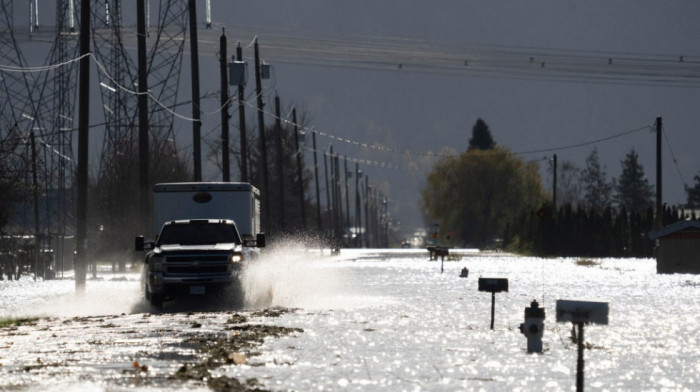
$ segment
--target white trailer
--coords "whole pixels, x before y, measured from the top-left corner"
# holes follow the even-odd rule
[[[260,191],[249,183],[235,182],[192,182],[190,183],[164,183],[156,184],[154,188],[154,228],[154,232],[159,232],[165,222],[176,220],[203,219],[229,219],[234,221],[240,233],[244,240],[255,240],[257,234],[262,233],[260,214]]]

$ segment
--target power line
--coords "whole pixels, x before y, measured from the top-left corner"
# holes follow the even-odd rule
[[[688,184],[685,180],[681,172],[676,158],[673,150],[670,143],[667,133],[668,130],[664,128],[664,130],[663,134],[666,141],[666,144],[671,154],[672,160],[681,181],[684,185],[686,189],[688,185]]]
[[[400,62],[402,70],[409,66],[418,72],[439,73],[462,73],[466,71],[479,76],[540,80],[544,77],[550,80],[574,82],[647,83],[654,85],[663,84],[678,87],[700,87],[700,63],[694,56],[681,56],[677,58],[665,55],[630,53],[608,53],[596,51],[566,50],[543,48],[499,46],[476,46],[466,47],[434,46],[418,41],[348,36],[337,39],[283,35],[272,35],[267,37],[272,43],[272,47],[283,53],[290,42],[300,42],[305,45],[292,45],[298,54],[286,62],[311,63],[318,65],[345,66],[365,68],[385,68],[392,63],[387,55],[392,54],[396,59],[406,55],[416,60]],[[95,61],[99,71],[119,89],[136,96],[142,94],[118,83],[93,54],[87,54],[59,64],[36,67],[20,67],[0,65],[0,71],[11,72],[45,72],[76,62],[88,55]],[[304,131],[316,133],[334,140],[368,149],[385,152],[426,157],[454,157],[458,155],[404,150],[360,142],[295,124]],[[582,147],[614,139],[649,128],[645,126],[596,140],[570,145],[514,153],[518,155],[558,151]],[[161,102],[150,91],[145,93],[159,106],[172,115],[186,121],[195,121],[195,119],[179,114]],[[685,183],[673,151],[667,142],[681,180]],[[217,110],[203,114],[214,115],[223,110],[221,105]],[[468,56],[458,68],[455,62]],[[330,52],[313,49],[333,47]],[[286,119],[280,119],[287,124],[295,125]],[[276,118],[274,114],[262,110],[269,116]],[[544,69],[551,73],[542,76]],[[246,106],[254,107],[249,102],[245,101]]]
[[[550,148],[534,150],[518,152],[513,153],[516,155],[523,155],[536,153],[551,152],[560,151],[564,150],[577,148],[599,143],[610,140],[630,134],[644,130],[650,130],[652,126],[645,126],[626,131],[607,137],[586,142],[576,144]]]

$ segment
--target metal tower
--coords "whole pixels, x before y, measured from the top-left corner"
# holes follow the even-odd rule
[[[31,232],[33,218],[29,212],[36,207],[28,202],[34,184],[29,175],[32,159],[37,165],[37,190],[40,194],[38,233],[44,246],[49,246],[56,251],[56,260],[62,267],[65,247],[65,238],[72,234],[72,190],[73,163],[72,140],[77,64],[71,61],[77,57],[77,38],[75,32],[75,13],[74,0],[56,0],[56,27],[39,30],[38,1],[30,0],[28,10],[10,0],[0,0],[0,56],[4,67],[0,71],[0,157],[0,180],[6,183],[22,184],[24,191],[23,213],[17,214],[8,226],[14,231]],[[16,24],[15,7],[22,14],[29,11],[29,24]],[[33,133],[36,155],[32,156],[28,141]],[[43,67],[36,67],[43,55]],[[49,51],[43,51],[40,44],[47,46]],[[32,54],[29,62],[24,52]],[[49,238],[54,242],[49,245]]]
[[[135,59],[136,53],[127,51],[127,47],[135,48],[136,37],[133,28],[123,29],[124,25],[121,0],[98,0],[93,8],[93,51],[98,62],[98,69],[105,120],[105,129],[99,178],[115,164],[121,163],[112,161],[122,156],[131,159],[136,156],[138,129],[137,92],[138,72]],[[185,39],[187,8],[185,0],[161,0],[158,9],[158,16],[155,34],[148,34],[152,44],[148,58],[148,83],[150,92],[160,103],[150,100],[149,105],[151,139],[155,147],[175,152],[173,129],[173,115],[165,108],[172,109],[177,97],[182,56]]]

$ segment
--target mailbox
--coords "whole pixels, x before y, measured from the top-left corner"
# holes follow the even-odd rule
[[[478,290],[488,292],[494,293],[501,292],[508,292],[508,278],[488,278],[480,277],[478,281]]]
[[[556,305],[556,318],[557,322],[568,322],[588,324],[596,324],[607,325],[609,309],[608,303],[604,302],[580,301],[565,300],[557,300]]]

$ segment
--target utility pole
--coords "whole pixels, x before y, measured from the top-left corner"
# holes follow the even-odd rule
[[[316,130],[311,130],[311,136],[313,140],[314,152],[314,177],[316,177],[316,222],[318,226],[318,230],[319,236],[323,228],[323,224],[321,221],[321,192],[318,183],[318,158],[316,155]]]
[[[662,202],[662,151],[661,147],[662,139],[662,118],[657,116],[656,121],[656,216],[654,224],[654,229],[659,229],[663,227],[663,216],[664,214]]]
[[[230,171],[229,150],[229,111],[228,76],[227,53],[227,40],[224,29],[222,29],[222,34],[220,38],[220,63],[221,95],[221,130],[222,134],[221,138],[222,163],[223,168],[222,173],[224,183],[231,181]]]
[[[321,234],[322,230],[322,222],[320,200],[319,175],[318,172],[317,149],[316,142],[316,133],[313,129],[312,136],[313,143],[314,161],[315,182],[317,213],[317,223],[319,235]]]
[[[246,131],[245,112],[245,105],[244,103],[245,99],[244,92],[245,86],[244,81],[245,77],[242,77],[238,86],[238,102],[239,124],[241,151],[241,182],[248,182],[248,151]],[[237,61],[241,62],[243,61],[242,54],[242,49],[239,42],[236,51],[236,57]]]
[[[359,165],[357,161],[355,163],[355,230],[356,232],[355,247],[360,247],[361,233],[360,229],[361,225],[360,197],[359,190],[359,178],[360,176]]]
[[[276,156],[277,154],[276,162],[278,178],[278,189],[280,213],[280,226],[283,233],[286,228],[285,206],[284,199],[285,190],[284,185],[284,172],[282,163],[283,153],[282,131],[281,120],[280,99],[277,94],[275,97],[275,110],[276,150]]]
[[[194,181],[199,183],[202,179],[201,146],[201,128],[200,95],[199,73],[198,52],[197,24],[196,15],[196,0],[188,0],[189,10],[191,65],[192,104],[193,118],[193,148],[194,170]]]
[[[337,188],[337,174],[335,169],[336,165],[335,157],[332,144],[329,151],[330,173],[331,198],[332,224],[333,239],[337,239],[338,227],[338,217]]]
[[[90,0],[81,0],[80,47],[81,58],[79,68],[79,107],[78,130],[78,159],[76,177],[77,187],[76,230],[76,239],[75,280],[76,292],[85,292],[87,252],[87,227],[86,223],[87,209],[88,158],[89,131],[90,75],[90,60],[88,55],[90,51]]]
[[[557,156],[555,153],[553,156],[553,188],[552,192],[553,198],[553,216],[557,216]]]
[[[326,190],[327,214],[329,227],[332,228],[334,227],[334,224],[332,216],[331,191],[329,184],[329,171],[327,161],[327,154],[324,150],[324,156],[323,154],[324,162],[324,170]],[[332,144],[331,147],[332,149]]]
[[[364,242],[366,242],[365,246],[368,248],[370,247],[369,235],[370,233],[370,226],[369,203],[369,176],[365,174],[365,190],[364,197],[365,219],[365,231]]]
[[[138,88],[139,94],[138,98],[139,122],[139,195],[140,229],[142,233],[153,233],[150,229],[150,189],[149,136],[148,98],[147,65],[145,0],[137,0],[137,22]]]
[[[335,199],[336,223],[336,238],[342,239],[342,237],[344,222],[343,216],[342,197],[340,187],[340,172],[339,157],[337,154],[333,156],[334,172],[334,186],[336,201]]]
[[[269,190],[268,175],[266,141],[263,107],[264,107],[262,93],[261,74],[258,44],[256,36],[254,43],[255,73],[257,101],[257,110],[260,144],[260,152],[262,159],[261,166],[262,164],[263,186],[263,201],[265,205],[263,223],[265,229],[269,230],[270,215]]]
[[[35,225],[34,238],[34,281],[36,281],[39,274],[38,266],[38,262],[40,247],[39,238],[40,234],[39,213],[38,181],[37,178],[36,155],[35,136],[34,131],[30,132],[30,137],[32,160],[33,195],[34,209],[34,221]]]
[[[346,213],[345,218],[345,226],[348,227],[350,226],[349,209],[349,196],[348,175],[347,156],[344,156],[344,166],[345,194]]]
[[[299,127],[297,121],[296,108],[292,108],[292,118],[295,136],[296,146],[297,174],[298,178],[299,188],[300,203],[302,219],[302,226],[305,233],[307,229],[305,206],[304,188],[302,168],[302,154],[299,141]]]
[[[556,225],[556,219],[558,215],[557,208],[557,171],[558,165],[557,156],[555,153],[553,156],[553,189],[552,193],[553,197],[553,202],[552,225]],[[552,234],[552,247],[551,251],[556,252],[557,250],[557,231],[553,229]]]

